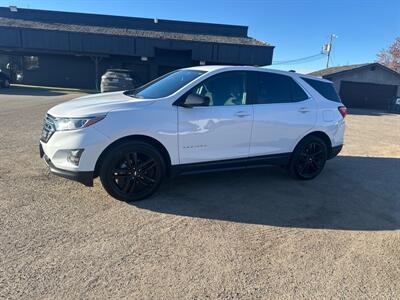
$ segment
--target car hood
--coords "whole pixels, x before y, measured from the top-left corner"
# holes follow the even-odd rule
[[[101,114],[105,114],[112,110],[125,109],[138,109],[144,106],[146,106],[154,102],[154,99],[141,99],[133,98],[124,94],[124,92],[113,92],[111,93],[104,93],[80,97],[60,104],[55,106],[48,111],[49,114],[55,117],[84,117],[93,116]]]

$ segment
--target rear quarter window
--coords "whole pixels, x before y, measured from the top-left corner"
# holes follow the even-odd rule
[[[312,87],[320,94],[327,99],[333,101],[341,103],[341,100],[336,91],[332,83],[320,81],[321,80],[315,80],[307,78],[302,77],[302,79],[306,82]]]

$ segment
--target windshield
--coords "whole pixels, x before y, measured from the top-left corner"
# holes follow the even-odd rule
[[[167,74],[139,88],[135,90],[129,91],[125,94],[137,98],[154,99],[166,97],[172,94],[181,88],[201,75],[205,73],[205,71],[191,70],[178,70]]]

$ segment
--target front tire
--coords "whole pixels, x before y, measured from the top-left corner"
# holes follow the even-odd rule
[[[328,150],[325,142],[321,139],[315,136],[308,136],[301,141],[296,147],[292,155],[291,161],[289,167],[289,171],[292,177],[303,180],[309,180],[314,178],[320,174],[324,167],[327,159],[328,154]]]
[[[127,142],[116,147],[107,153],[103,161],[100,171],[100,179],[105,190],[113,197],[119,200],[130,202],[136,201],[150,197],[158,188],[161,183],[165,173],[165,164],[163,158],[157,149],[151,145],[143,142]]]

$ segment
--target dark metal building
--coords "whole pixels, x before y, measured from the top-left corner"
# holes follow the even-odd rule
[[[346,65],[347,66],[334,67],[310,73],[310,75],[319,76],[332,81],[340,95],[343,102],[347,107],[354,108],[360,108],[379,109],[386,110],[392,105],[395,98],[400,97],[400,74],[378,63],[366,63],[368,64]]]
[[[17,71],[22,71],[24,76],[23,83],[39,85],[85,88],[98,88],[101,75],[109,68],[131,69],[143,83],[177,68],[206,64],[257,65],[271,65],[274,47],[270,45],[247,36],[248,26],[201,23],[100,15],[0,7],[0,70],[10,63]]]

